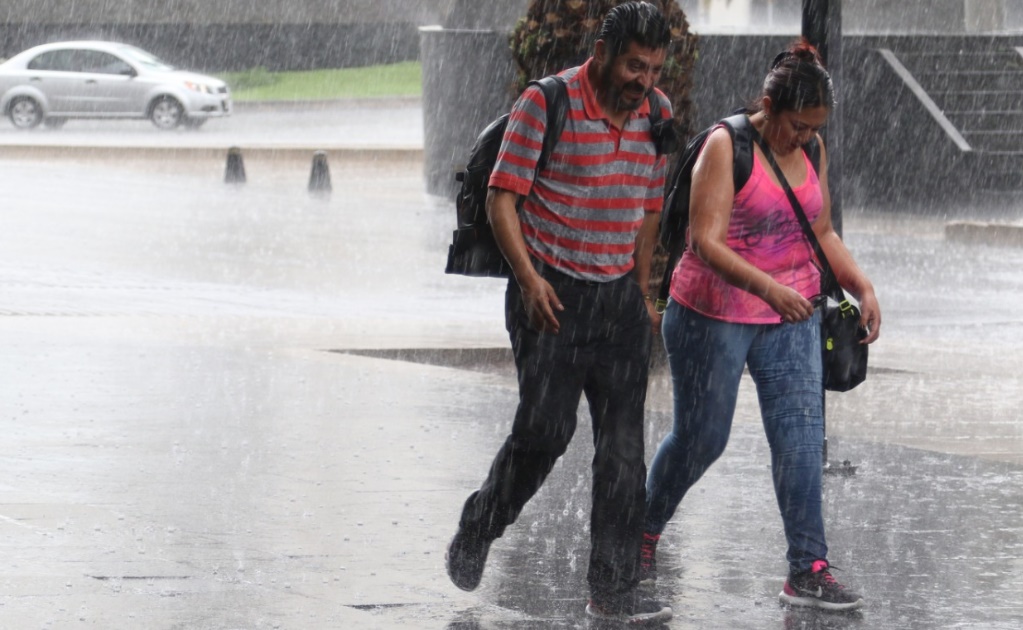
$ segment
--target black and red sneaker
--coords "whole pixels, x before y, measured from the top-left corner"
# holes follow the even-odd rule
[[[831,565],[825,560],[816,560],[809,570],[790,574],[779,597],[781,602],[793,606],[813,607],[834,611],[846,611],[858,609],[864,604],[861,596],[839,583],[830,573]]]
[[[639,578],[639,586],[648,587],[655,585],[657,579],[656,558],[656,549],[660,536],[644,533],[640,553]]]

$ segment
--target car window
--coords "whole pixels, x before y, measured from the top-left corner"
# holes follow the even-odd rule
[[[99,73],[106,74],[126,74],[131,72],[132,68],[126,61],[112,54],[102,51],[82,49],[61,49],[42,53],[28,62],[27,68],[31,70],[46,70],[53,71]]]
[[[77,59],[77,67],[78,71],[93,73],[112,74],[126,74],[131,72],[131,66],[123,60],[112,54],[100,51],[88,50],[80,50]]]
[[[124,46],[118,49],[120,53],[130,58],[137,63],[151,70],[166,71],[170,71],[174,70],[173,66],[163,61],[152,54],[132,46]]]
[[[28,62],[27,68],[31,70],[73,71],[73,55],[74,51],[70,49],[62,49],[45,52],[38,55]]]

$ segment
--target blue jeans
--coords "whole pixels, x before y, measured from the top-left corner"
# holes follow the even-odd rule
[[[764,427],[771,451],[774,486],[788,544],[787,558],[792,571],[808,570],[814,560],[827,558],[822,509],[823,397],[819,313],[803,323],[760,325],[731,323],[707,318],[671,300],[661,325],[672,377],[674,394],[674,426],[661,443],[651,463],[647,484],[646,532],[660,534],[687,492],[723,452],[728,441],[743,367],[747,365],[756,387]]]

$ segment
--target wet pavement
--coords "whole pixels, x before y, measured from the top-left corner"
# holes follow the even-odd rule
[[[423,193],[422,167],[414,155],[336,153],[332,156],[333,195],[309,195],[307,158],[266,154],[253,161],[247,185],[224,185],[222,156],[213,151],[156,162],[129,151],[95,161],[57,151],[43,161],[0,149],[0,353],[0,628],[385,628],[590,628],[584,613],[591,437],[584,420],[569,451],[508,534],[494,545],[481,589],[463,594],[444,575],[443,554],[465,496],[477,487],[507,431],[518,395],[502,323],[502,282],[446,276],[441,272],[454,215],[450,204]],[[769,458],[750,384],[744,383],[729,450],[687,498],[663,539],[657,594],[676,610],[669,628],[838,629],[1019,628],[1023,617],[1023,381],[1023,249],[948,241],[943,226],[958,218],[1020,222],[1023,204],[908,217],[851,208],[845,218],[846,241],[877,285],[885,316],[882,339],[872,348],[870,377],[857,391],[827,397],[830,458],[857,466],[854,476],[827,475],[825,501],[831,559],[841,580],[862,590],[867,604],[852,616],[789,611],[776,603],[785,573],[784,539],[770,483]],[[652,378],[648,408],[647,457],[670,425],[669,376],[658,366]],[[159,133],[139,130],[140,146],[166,147]],[[80,146],[103,145],[83,129]]]
[[[167,132],[158,130],[147,120],[70,120],[59,130],[42,127],[27,132],[14,128],[6,118],[0,119],[0,147],[30,146],[83,147],[108,147],[217,148],[237,145],[246,148],[309,148],[322,149],[357,148],[423,150],[423,121],[421,101],[415,98],[399,97],[315,102],[273,103],[236,103],[231,117],[210,120],[198,130],[182,128]]]

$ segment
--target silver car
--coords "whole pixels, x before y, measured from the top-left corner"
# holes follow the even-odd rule
[[[126,44],[96,41],[76,41],[41,45],[25,51],[0,64],[0,113],[9,117],[15,127],[28,130],[42,123],[51,127],[61,127],[69,118],[149,118],[159,129],[174,129],[180,125],[196,128],[210,118],[229,116],[232,108],[229,90],[224,81],[204,75],[175,69],[148,52]]]

